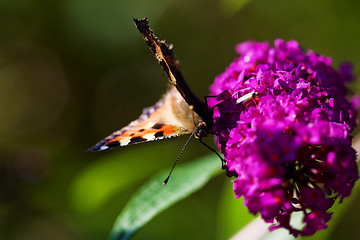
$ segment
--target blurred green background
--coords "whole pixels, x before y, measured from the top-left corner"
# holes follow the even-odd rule
[[[272,41],[277,38],[298,40],[302,46],[333,58],[334,67],[343,61],[353,61],[355,74],[360,75],[360,1],[312,0],[295,1],[275,0],[105,0],[0,0],[0,239],[30,240],[55,239],[106,239],[118,214],[138,187],[153,174],[172,165],[187,137],[139,145],[106,152],[86,153],[86,149],[116,130],[138,117],[142,109],[155,103],[167,88],[167,80],[133,23],[132,18],[148,17],[151,27],[160,38],[174,44],[175,52],[181,63],[183,72],[189,84],[198,95],[204,96],[216,75],[222,72],[235,56],[234,48],[236,43],[250,39],[261,41]],[[236,206],[242,204],[242,200],[234,200],[230,180],[222,175],[210,181],[204,189],[159,215],[136,235],[133,239],[225,239],[235,233],[242,220],[249,217],[236,213]],[[354,220],[360,217],[359,205],[350,205],[344,221],[332,230],[331,240],[346,233],[347,239],[357,239]],[[193,139],[186,150],[180,164],[210,152]],[[358,193],[344,203],[356,202]],[[359,84],[354,84],[353,90],[359,92]],[[213,143],[210,136],[206,142]]]

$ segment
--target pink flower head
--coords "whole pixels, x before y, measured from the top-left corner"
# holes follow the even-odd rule
[[[272,230],[281,227],[288,229],[294,236],[314,234],[318,230],[326,228],[331,215],[328,211],[338,197],[341,200],[350,194],[355,182],[359,178],[356,160],[356,152],[351,146],[352,139],[351,132],[356,125],[356,106],[358,101],[349,102],[345,97],[347,90],[345,83],[353,79],[350,64],[342,65],[339,72],[331,67],[331,59],[317,54],[311,51],[304,53],[296,41],[286,42],[278,38],[272,48],[269,43],[245,42],[236,46],[236,51],[240,56],[234,60],[226,70],[216,78],[210,89],[214,97],[209,99],[208,105],[214,110],[214,132],[219,146],[226,159],[226,167],[229,176],[235,176],[234,185],[235,198],[244,196],[246,205],[252,214],[260,213],[264,220],[273,224]],[[303,229],[296,229],[289,224],[293,212],[303,212]]]

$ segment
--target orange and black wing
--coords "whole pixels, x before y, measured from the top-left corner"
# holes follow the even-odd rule
[[[140,117],[136,120],[132,122],[127,126],[115,132],[101,141],[87,151],[98,151],[120,146],[125,146],[150,141],[166,138],[174,137],[186,134],[190,134],[194,128],[192,118],[185,119],[180,115],[178,113],[178,107],[182,100],[180,96],[175,89],[170,89],[161,100],[157,102],[154,106],[144,109]]]

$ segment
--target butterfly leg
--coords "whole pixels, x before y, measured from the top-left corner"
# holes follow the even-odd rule
[[[222,166],[222,169],[225,169],[225,164],[226,162],[224,158],[214,149],[204,142],[203,142],[201,138],[198,138],[201,144],[202,144],[212,151],[213,152],[220,158]]]
[[[231,95],[229,94],[225,91],[224,92],[218,95],[212,96],[206,96],[204,97],[206,105],[208,105],[208,99],[211,98],[215,98],[219,97],[220,95],[223,99],[225,98],[225,100],[223,100],[223,101],[218,103],[211,107],[212,111],[213,110],[220,105],[230,100],[238,94],[238,92],[235,92],[235,93]],[[224,94],[226,94],[229,96],[221,96],[222,95]]]

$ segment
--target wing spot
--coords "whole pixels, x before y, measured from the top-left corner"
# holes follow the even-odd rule
[[[153,129],[161,129],[164,125],[165,124],[157,123],[153,125],[152,128]]]
[[[138,131],[138,132],[142,132],[146,130],[143,128],[139,130]]]
[[[132,133],[131,132],[130,136],[134,136],[136,134]]]
[[[130,139],[130,143],[139,143],[147,140],[140,136],[137,137],[133,137]]]
[[[162,137],[164,136],[164,132],[162,131],[157,132],[154,136],[155,138]]]
[[[119,141],[112,141],[114,142],[110,142],[105,145],[110,148],[121,146],[120,145]]]

